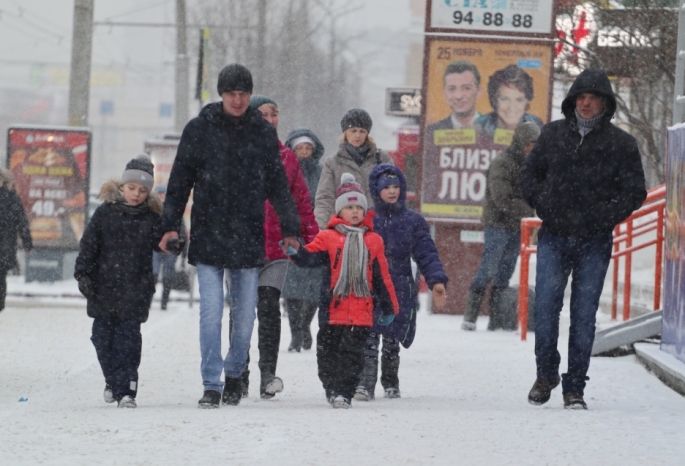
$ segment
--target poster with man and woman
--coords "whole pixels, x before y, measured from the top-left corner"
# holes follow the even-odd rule
[[[482,214],[482,206],[486,189],[486,174],[492,160],[510,144],[514,129],[520,122],[532,122],[540,126],[549,121],[551,98],[550,94],[553,53],[551,43],[546,41],[516,41],[437,37],[427,39],[425,55],[425,82],[423,144],[421,211],[429,217],[444,217],[467,221],[478,221]]]

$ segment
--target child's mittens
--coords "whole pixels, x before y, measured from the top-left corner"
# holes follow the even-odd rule
[[[95,294],[94,286],[92,280],[87,276],[81,276],[78,281],[78,286],[79,290],[87,299],[91,299]]]
[[[446,294],[445,285],[441,283],[438,283],[433,286],[432,292],[432,296],[433,304],[436,309],[442,309],[446,304]]]
[[[395,316],[394,314],[391,314],[387,315],[383,315],[377,320],[378,325],[382,326],[386,326],[390,325],[393,321]]]

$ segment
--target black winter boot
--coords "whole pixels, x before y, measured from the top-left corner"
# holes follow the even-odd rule
[[[272,287],[258,287],[258,302],[257,306],[258,328],[259,366],[263,380],[276,374],[281,331],[280,296],[280,290]]]
[[[462,324],[462,330],[471,331],[476,330],[476,322],[485,294],[485,289],[471,287],[468,292],[466,309],[464,315],[464,320]]]
[[[303,317],[303,307],[304,302],[300,300],[286,299],[285,302],[285,307],[287,311],[289,324],[291,333],[291,342],[288,348],[288,352],[300,352],[303,345],[302,323]]]
[[[399,393],[399,381],[398,374],[400,363],[400,358],[399,354],[400,350],[400,343],[398,339],[383,336],[383,348],[381,354],[381,378],[380,376],[381,385],[386,389],[396,389]]]
[[[236,406],[239,404],[242,397],[242,391],[241,378],[231,378],[225,377],[225,383],[223,393],[221,398],[223,405],[231,405]]]
[[[305,350],[310,350],[312,346],[313,342],[311,331],[311,324],[313,319],[316,314],[318,307],[318,303],[314,302],[305,301],[303,307],[304,313],[301,327],[303,338],[302,348]]]
[[[492,331],[503,328],[503,319],[501,302],[502,294],[508,287],[497,287],[493,286],[490,291],[489,304],[489,312],[490,318],[487,330]]]
[[[364,366],[354,397],[355,400],[360,401],[370,401],[375,399],[375,387],[378,375],[378,358],[364,357]]]

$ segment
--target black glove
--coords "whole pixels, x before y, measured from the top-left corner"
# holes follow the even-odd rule
[[[175,255],[179,255],[183,250],[185,244],[185,240],[181,238],[173,238],[173,237],[168,240],[167,245],[167,250],[171,253]]]
[[[82,276],[78,281],[79,290],[83,295],[87,299],[92,299],[95,295],[95,290],[94,285],[91,279],[87,276]]]

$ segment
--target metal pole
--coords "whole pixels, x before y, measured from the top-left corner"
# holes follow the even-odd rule
[[[68,126],[87,126],[88,122],[89,93],[90,89],[92,43],[94,0],[74,0],[74,14],[71,61],[68,116]]]
[[[685,120],[685,0],[680,0],[678,36],[677,45],[676,65],[673,113],[673,125],[681,123]]]
[[[177,32],[176,48],[175,95],[175,129],[178,133],[182,132],[188,120],[189,110],[189,59],[186,44],[187,39],[186,34],[186,4],[185,0],[176,0]]]

